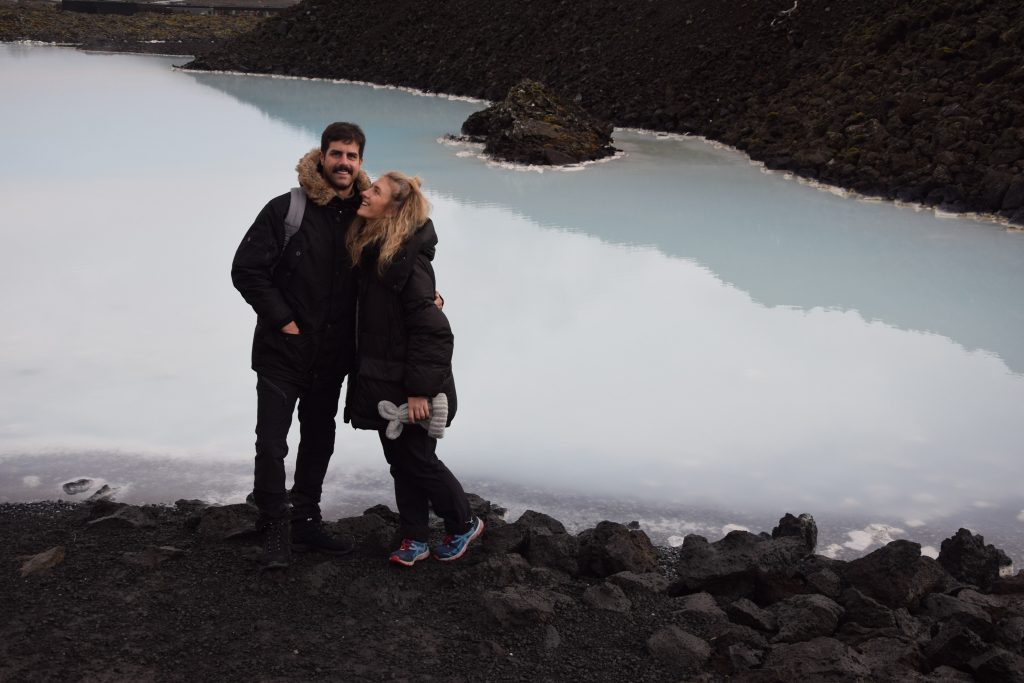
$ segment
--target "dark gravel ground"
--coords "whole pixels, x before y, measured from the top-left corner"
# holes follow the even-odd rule
[[[458,562],[446,564],[428,560],[408,570],[387,564],[382,553],[361,549],[343,558],[301,554],[287,571],[260,573],[254,560],[256,538],[209,542],[188,527],[188,513],[169,507],[145,507],[158,523],[153,529],[87,528],[88,505],[62,503],[0,504],[0,681],[282,681],[287,680],[404,681],[670,681],[679,679],[647,656],[644,645],[655,624],[669,620],[670,598],[655,595],[637,596],[630,615],[597,612],[570,598],[558,606],[552,622],[514,628],[500,628],[480,606],[480,594],[502,584],[481,565],[487,553],[475,546]],[[526,582],[578,599],[588,583],[546,571],[532,571]],[[64,546],[67,558],[51,570],[21,578],[18,557],[36,554],[55,546]],[[153,569],[133,564],[124,556],[151,546],[172,546],[185,552]]]
[[[917,544],[900,540],[849,564],[812,554],[818,530],[810,515],[784,516],[770,535],[736,532],[712,544],[695,537],[675,551],[653,548],[643,533],[607,521],[573,536],[555,519],[530,510],[509,525],[489,502],[471,495],[475,511],[488,520],[488,529],[463,558],[450,564],[427,560],[407,569],[386,563],[398,517],[383,505],[327,525],[336,534],[347,530],[359,543],[348,556],[297,555],[289,569],[261,572],[256,563],[255,510],[248,505],[206,506],[198,501],[180,501],[174,506],[130,506],[113,502],[0,504],[0,681],[528,681],[788,683],[792,681],[1024,681],[1024,576],[997,578],[1005,557],[965,529],[946,541],[938,562],[921,557]],[[38,567],[42,555],[56,560]]]

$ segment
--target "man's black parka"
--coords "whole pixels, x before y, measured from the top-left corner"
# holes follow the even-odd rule
[[[356,294],[355,278],[345,244],[346,233],[354,218],[360,202],[359,191],[370,185],[366,175],[360,172],[356,190],[350,198],[341,199],[318,171],[319,149],[314,149],[302,158],[297,167],[299,182],[308,197],[300,229],[291,239],[283,254],[284,226],[291,195],[285,194],[270,201],[260,213],[238,247],[232,264],[231,275],[233,283],[257,314],[252,351],[252,367],[260,376],[309,387],[313,382],[340,383],[353,364],[355,341],[354,329]],[[294,320],[301,332],[297,335],[283,333],[280,328]]]

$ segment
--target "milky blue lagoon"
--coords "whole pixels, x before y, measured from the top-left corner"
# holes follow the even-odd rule
[[[513,519],[526,508],[542,509],[580,528],[605,518],[640,522],[658,542],[676,542],[688,532],[716,539],[733,527],[768,530],[784,512],[812,512],[821,527],[820,551],[848,558],[895,537],[933,546],[965,525],[1024,561],[1024,235],[997,225],[838,196],[759,169],[740,154],[700,141],[618,130],[619,158],[572,171],[530,171],[489,164],[473,148],[442,143],[481,104],[360,85],[173,71],[182,58],[89,54],[54,47],[4,45],[0,47],[0,125],[0,316],[0,501],[66,497],[59,485],[82,476],[119,488],[119,500],[155,502],[187,497],[239,502],[250,488],[256,378],[247,366],[254,315],[230,285],[229,266],[238,241],[265,201],[295,185],[294,165],[330,120],[356,120],[367,130],[366,169],[373,175],[396,167],[425,177],[441,242],[435,266],[455,333],[460,414],[439,453],[471,490],[509,507]],[[341,427],[325,500],[330,517],[394,500],[376,435]]]

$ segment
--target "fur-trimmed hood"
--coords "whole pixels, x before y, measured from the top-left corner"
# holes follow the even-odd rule
[[[309,199],[319,206],[326,206],[337,194],[333,187],[325,180],[319,170],[320,148],[313,148],[300,159],[296,167],[299,182]],[[365,172],[360,170],[356,182],[356,190],[361,192],[369,188],[371,183]]]

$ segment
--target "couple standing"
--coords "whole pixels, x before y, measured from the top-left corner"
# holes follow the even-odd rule
[[[447,397],[449,424],[457,406],[451,368],[453,336],[436,289],[431,261],[438,241],[418,179],[389,171],[371,184],[362,169],[365,136],[357,124],[335,122],[323,131],[320,148],[305,154],[296,168],[302,192],[280,195],[265,206],[238,246],[231,269],[232,281],[257,314],[251,365],[258,376],[254,496],[263,537],[262,566],[270,568],[288,566],[292,549],[344,554],[352,549],[352,540],[332,537],[324,531],[319,504],[327,467],[334,449],[337,411],[343,379],[349,376],[344,419],[357,428],[377,430],[393,479],[403,541],[388,558],[407,567],[429,556],[429,507],[444,520],[446,536],[433,552],[438,560],[456,560],[483,530],[483,521],[473,516],[463,486],[435,455],[436,439],[419,425],[406,425],[394,439],[379,411],[379,402],[407,403],[409,422],[428,420],[439,393]],[[300,436],[292,489],[287,490],[284,460],[288,451],[287,436],[297,404]]]

